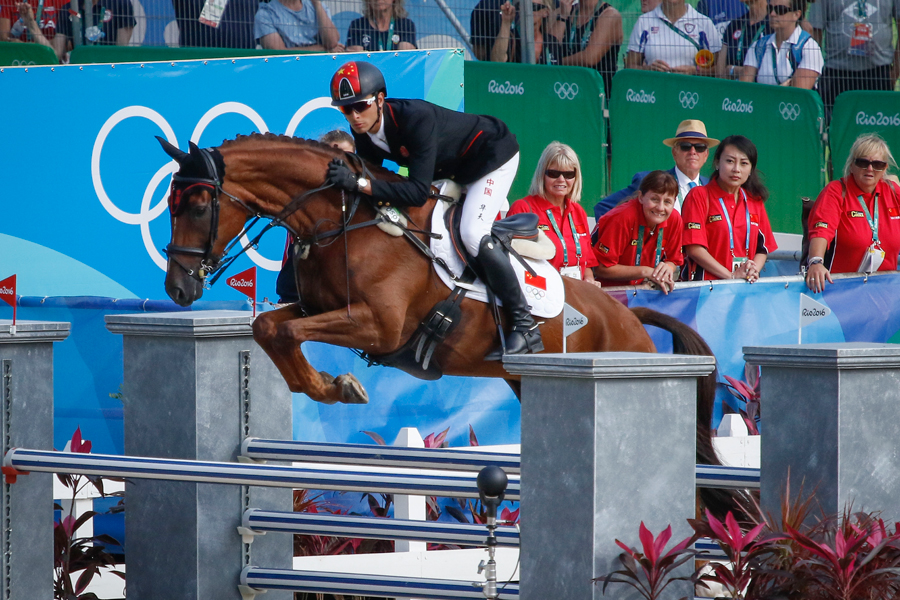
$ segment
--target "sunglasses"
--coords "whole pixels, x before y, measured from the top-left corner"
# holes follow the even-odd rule
[[[376,97],[372,97],[365,100],[339,107],[339,110],[344,114],[349,116],[352,112],[361,113],[368,109],[375,101]]]
[[[545,176],[551,179],[556,179],[562,176],[568,180],[573,180],[576,176],[577,170],[563,171],[551,169],[547,169],[545,172]]]
[[[874,160],[870,160],[862,158],[858,158],[854,160],[855,166],[859,168],[864,170],[871,166],[873,170],[877,172],[883,171],[888,167],[888,163],[884,161]]]
[[[679,149],[684,152],[690,152],[691,148],[695,149],[698,154],[708,151],[708,144],[702,143],[680,142],[678,145]]]
[[[769,8],[770,12],[774,12],[777,16],[783,16],[786,14],[794,11],[790,6],[780,5],[770,5]]]

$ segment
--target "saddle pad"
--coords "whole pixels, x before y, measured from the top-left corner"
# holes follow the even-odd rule
[[[509,258],[523,292],[534,316],[544,318],[553,318],[561,313],[565,299],[565,293],[561,274],[546,260],[525,259],[537,274],[537,278],[530,278],[522,265],[514,257]],[[454,275],[459,276],[465,269],[465,264],[453,248],[444,220],[445,202],[437,202],[432,214],[431,231],[441,236],[440,240],[431,238],[431,249],[434,254],[445,261]],[[471,286],[461,285],[469,290],[466,297],[485,303],[489,300],[485,285],[479,278]],[[435,264],[434,268],[445,285],[452,290],[458,285],[443,268]]]

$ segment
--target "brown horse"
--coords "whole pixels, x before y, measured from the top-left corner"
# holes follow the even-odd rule
[[[159,141],[180,166],[170,197],[173,230],[165,285],[167,293],[178,305],[187,306],[202,296],[204,277],[218,266],[227,246],[254,214],[283,217],[284,225],[305,243],[308,252],[294,263],[301,302],[258,315],[253,326],[254,338],[276,364],[292,392],[301,392],[322,403],[365,403],[368,395],[352,373],[335,377],[311,367],[300,346],[308,340],[356,349],[375,359],[395,352],[409,340],[436,303],[447,298],[450,292],[436,274],[430,260],[405,237],[391,237],[375,227],[352,227],[376,218],[375,210],[364,200],[346,224],[348,199],[334,188],[323,188],[327,163],[335,157],[348,158],[343,152],[316,142],[268,134],[239,137],[209,151],[192,146],[190,154]],[[713,355],[699,334],[675,319],[647,309],[630,310],[594,285],[564,277],[566,302],[588,317],[588,324],[567,339],[568,352],[632,351],[655,352],[655,347],[641,322],[660,326],[673,334],[676,353]],[[505,378],[518,394],[519,379],[505,371],[501,362],[486,362],[483,357],[500,342],[490,306],[467,298],[462,301],[459,324],[436,350],[432,360],[445,375]],[[698,461],[719,465],[711,444],[710,427],[716,379],[710,375],[698,388]],[[562,351],[562,315],[542,323],[541,331],[546,353]],[[427,231],[435,199],[407,210],[411,225]],[[387,170],[370,166],[373,177],[391,180],[401,177]],[[286,217],[282,211],[290,204],[293,210]],[[416,235],[427,244],[426,232]]]

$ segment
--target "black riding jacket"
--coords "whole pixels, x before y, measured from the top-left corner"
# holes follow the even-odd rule
[[[382,123],[391,152],[387,153],[373,143],[368,134],[354,134],[358,154],[379,166],[385,158],[409,169],[408,179],[400,182],[371,181],[373,199],[398,205],[421,206],[426,202],[432,181],[439,179],[452,179],[462,185],[471,183],[503,165],[520,150],[516,139],[504,123],[495,117],[474,115],[452,111],[422,100],[408,99],[389,99],[384,103]]]

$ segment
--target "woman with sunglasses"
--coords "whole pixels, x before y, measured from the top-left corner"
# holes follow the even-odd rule
[[[519,147],[515,137],[503,122],[493,117],[460,113],[417,99],[388,99],[384,76],[376,66],[363,61],[350,61],[337,70],[330,84],[332,104],[343,113],[350,126],[359,156],[377,165],[387,159],[408,168],[408,178],[397,182],[370,180],[357,174],[342,161],[335,159],[329,164],[326,181],[339,189],[370,195],[377,206],[422,206],[427,201],[432,180],[451,179],[469,189],[462,208],[460,232],[466,250],[482,267],[484,282],[501,301],[510,317],[512,331],[506,337],[506,353],[517,354],[543,351],[539,332],[509,259],[501,245],[493,241],[490,228],[502,208],[506,207],[508,193],[516,174],[519,160]],[[499,359],[502,353],[494,351],[486,358]]]
[[[755,41],[747,50],[740,81],[813,89],[824,65],[821,49],[813,38],[800,27],[808,0],[769,0],[769,19],[773,32]]]
[[[900,192],[896,185],[884,179],[886,172],[897,165],[886,143],[877,133],[860,135],[853,144],[844,169],[844,177],[827,185],[819,195],[809,215],[809,257],[807,263],[806,284],[812,292],[824,291],[825,282],[833,283],[830,273],[889,271],[897,270],[898,253],[900,249]]]
[[[658,170],[649,173],[643,180],[636,196],[605,214],[596,224],[597,241],[594,247],[599,264],[595,270],[597,277],[604,286],[625,285],[638,285],[647,279],[667,294],[674,289],[674,270],[683,264],[681,218],[674,206],[679,189],[677,179],[669,172]]]
[[[363,52],[405,50],[411,50],[416,49],[416,31],[414,22],[407,17],[407,12],[404,6],[404,0],[364,0],[364,16],[351,22],[348,30],[346,47],[348,52]]]
[[[769,253],[777,248],[764,205],[769,193],[759,178],[757,170],[758,153],[754,144],[745,136],[733,135],[722,140],[714,156],[714,171],[707,185],[695,188],[687,196],[682,208],[683,230],[682,239],[684,255],[690,259],[688,268],[682,274],[682,279],[695,280],[744,279],[751,283],[758,280]]]
[[[573,149],[567,145],[554,140],[547,146],[541,155],[531,183],[530,195],[515,202],[506,216],[522,213],[533,213],[539,216],[539,226],[556,245],[556,254],[550,262],[564,276],[594,282],[592,268],[598,264],[589,239],[589,229],[586,212],[578,203],[582,192],[582,177],[579,159]]]

